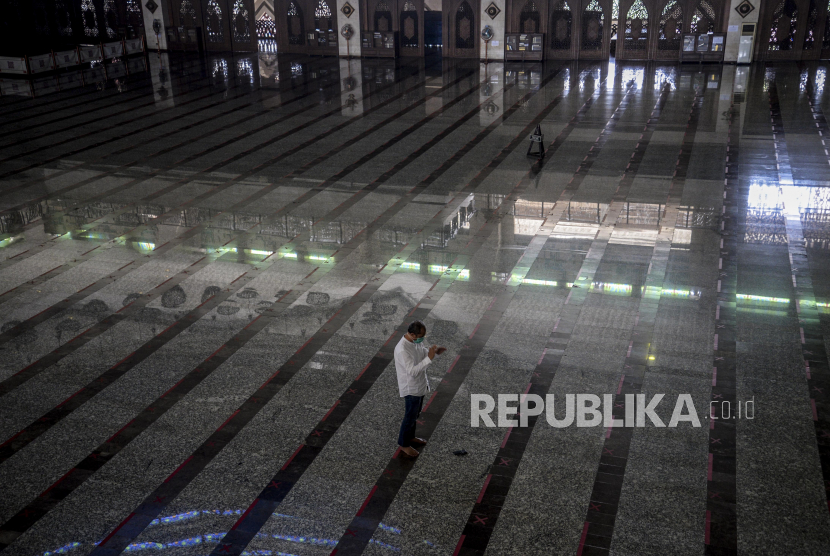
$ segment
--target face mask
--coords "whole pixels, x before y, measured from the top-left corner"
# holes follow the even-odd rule
[[[419,344],[423,342],[424,340],[423,336],[418,338],[415,338],[413,341],[414,343]]]

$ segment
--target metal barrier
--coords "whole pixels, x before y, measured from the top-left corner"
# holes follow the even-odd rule
[[[0,57],[0,73],[17,74],[29,74],[28,65],[25,57]]]
[[[80,57],[77,48],[72,50],[56,52],[53,52],[53,56],[56,68],[68,68],[80,65]]]
[[[42,55],[28,57],[28,62],[29,72],[33,74],[36,73],[40,73],[50,71],[56,69],[54,55],[50,53]]]
[[[103,54],[105,58],[115,58],[124,54],[125,47],[123,41],[118,41],[120,42],[115,42],[102,44],[102,48]]]

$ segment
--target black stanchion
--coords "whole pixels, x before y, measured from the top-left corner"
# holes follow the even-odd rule
[[[543,135],[541,130],[541,126],[537,125],[535,130],[529,137],[530,142],[527,153],[527,156],[533,156],[542,159],[544,156]],[[538,152],[534,152],[534,145],[538,145]]]

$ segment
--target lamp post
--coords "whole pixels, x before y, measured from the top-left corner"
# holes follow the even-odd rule
[[[354,35],[354,30],[352,26],[348,23],[342,26],[340,33],[346,39],[347,43],[347,59],[350,59],[350,38]]]
[[[489,64],[488,53],[488,48],[490,40],[494,37],[494,33],[492,27],[487,24],[482,31],[481,36],[485,43],[485,65]]]
[[[159,59],[161,59],[160,52],[160,39],[161,23],[159,19],[154,19],[152,26],[157,38],[157,52]]]

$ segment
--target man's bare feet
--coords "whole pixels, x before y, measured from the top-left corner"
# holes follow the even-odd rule
[[[401,447],[401,450],[403,454],[409,457],[413,458],[418,456],[419,452],[413,448],[411,447]]]

